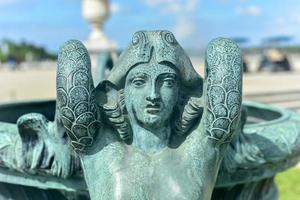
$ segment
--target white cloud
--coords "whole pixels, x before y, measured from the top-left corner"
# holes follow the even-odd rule
[[[180,18],[177,22],[175,26],[173,27],[173,31],[177,38],[182,39],[188,38],[192,36],[197,31],[196,24],[192,21],[187,18]]]
[[[112,14],[115,14],[120,12],[122,8],[121,9],[121,5],[115,2],[112,2],[110,5],[110,10]]]
[[[279,24],[283,24],[286,23],[286,19],[283,17],[280,17],[276,18],[275,22]]]
[[[2,7],[6,6],[10,6],[21,2],[21,0],[0,0],[0,5],[1,7],[4,6]]]
[[[198,0],[144,0],[145,4],[151,7],[155,7],[159,9],[161,13],[166,14],[166,13],[168,14],[172,13],[174,14],[186,12],[190,11],[194,11],[198,2]]]
[[[296,16],[295,17],[295,21],[298,27],[300,24],[300,16],[298,15]]]
[[[166,5],[162,7],[161,11],[164,13],[168,14],[169,13],[177,13],[181,11],[181,5],[179,4],[175,4],[175,3],[173,4],[166,4]]]
[[[194,11],[195,10],[198,3],[198,1],[196,0],[189,0],[187,1],[186,2],[186,10],[189,11]]]
[[[289,16],[279,16],[275,19],[275,23],[280,26],[289,25],[298,27],[300,24],[300,15],[295,12],[291,12],[290,14],[289,12]]]
[[[197,30],[196,26],[197,26],[196,20],[194,18],[197,7],[198,1],[200,0],[144,0],[144,3],[150,7],[158,9],[158,11],[162,14],[167,14],[174,15],[176,21],[172,29],[172,30],[176,36],[179,40],[183,40],[187,39],[195,34]]]
[[[260,16],[262,14],[262,10],[260,6],[254,5],[250,5],[252,6],[238,6],[236,9],[237,13],[243,15],[256,16]]]
[[[239,3],[238,4],[244,3],[250,0],[219,0],[217,1],[223,4]]]
[[[171,4],[172,2],[172,0],[144,0],[144,1],[147,5],[152,7],[157,6],[159,6],[163,4]]]

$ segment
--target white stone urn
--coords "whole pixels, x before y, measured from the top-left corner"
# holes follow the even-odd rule
[[[98,52],[102,50],[113,50],[116,48],[116,44],[113,42],[109,41],[106,37],[103,32],[103,25],[106,19],[108,18],[109,14],[109,1],[107,0],[82,0],[82,14],[85,19],[91,24],[91,28],[92,28],[90,35],[87,41],[85,42],[88,49],[92,54],[94,51]]]
[[[97,85],[99,81],[105,74],[105,66],[103,66],[103,62],[99,61],[99,58],[101,58],[101,54],[109,52],[114,62],[116,60],[117,56],[116,50],[117,46],[115,42],[108,40],[103,31],[103,26],[105,22],[109,16],[109,0],[82,0],[82,14],[85,19],[91,24],[91,32],[88,39],[84,42],[90,55],[92,67],[92,72],[94,76],[95,85]]]

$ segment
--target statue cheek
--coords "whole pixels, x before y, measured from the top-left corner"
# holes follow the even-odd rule
[[[127,105],[129,105],[129,104],[134,106],[135,107],[139,107],[143,105],[145,101],[145,90],[142,90],[134,88],[131,88],[125,91],[126,92],[125,97],[126,97],[125,100]]]
[[[163,101],[165,106],[168,110],[172,111],[174,107],[177,103],[178,97],[178,91],[177,89],[173,90],[167,89],[169,90],[165,90],[161,91],[162,93],[162,101]]]

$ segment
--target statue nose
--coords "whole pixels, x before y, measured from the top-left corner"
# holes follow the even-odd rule
[[[151,92],[147,95],[146,100],[149,101],[158,101],[160,98],[160,94],[158,92],[156,87],[154,86],[155,87],[151,88]]]
[[[153,101],[158,101],[160,98],[157,96],[147,96],[146,99],[148,101],[155,102]]]

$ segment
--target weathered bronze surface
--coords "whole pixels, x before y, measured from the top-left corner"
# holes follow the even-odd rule
[[[186,199],[191,200],[210,199],[214,187],[220,164],[224,155],[226,148],[239,129],[242,87],[242,67],[241,54],[237,45],[230,40],[221,38],[213,40],[207,48],[207,64],[204,85],[201,77],[195,71],[187,55],[170,32],[166,31],[143,31],[135,33],[131,44],[123,53],[112,70],[108,78],[95,89],[93,85],[90,69],[90,61],[87,51],[82,44],[76,41],[71,41],[65,44],[60,51],[58,60],[57,83],[58,106],[63,124],[71,140],[71,144],[79,154],[91,199]]]

